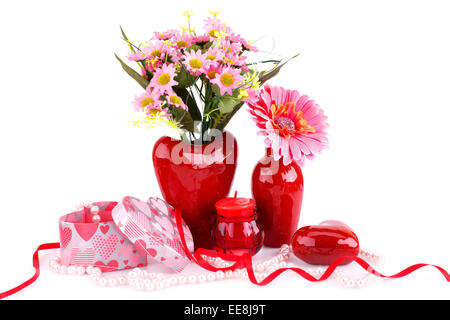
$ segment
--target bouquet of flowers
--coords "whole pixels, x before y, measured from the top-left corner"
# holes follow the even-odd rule
[[[209,137],[212,129],[222,132],[230,120],[245,103],[256,97],[256,92],[262,84],[276,75],[284,64],[279,60],[269,60],[250,63],[247,59],[247,52],[255,52],[259,50],[217,18],[217,12],[213,12],[211,16],[205,19],[204,32],[198,35],[191,25],[191,12],[184,13],[188,21],[187,27],[181,27],[181,30],[170,30],[163,32],[155,32],[150,41],[136,45],[129,40],[121,27],[122,36],[131,51],[127,59],[134,62],[140,67],[139,72],[130,67],[116,55],[122,67],[145,91],[136,97],[134,103],[138,116],[135,125],[146,124],[150,127],[155,124],[164,124],[176,129],[180,134],[182,140],[191,143],[203,143],[206,133]],[[273,62],[273,67],[267,70],[258,70],[260,66],[264,66]]]

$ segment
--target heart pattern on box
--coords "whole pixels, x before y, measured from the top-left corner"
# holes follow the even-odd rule
[[[106,221],[99,223],[85,223],[85,213],[84,209],[79,211],[70,213],[60,218],[59,224],[61,251],[61,261],[62,265],[77,265],[90,266],[97,265],[104,271],[109,271],[135,267],[147,264],[147,257],[137,253],[132,243],[126,237],[121,234],[112,220]],[[112,210],[117,204],[117,202],[99,202],[92,204],[99,207],[100,211]]]
[[[124,245],[120,247],[120,252],[123,256],[124,258],[128,258],[132,252],[134,247],[132,246],[134,245],[130,244],[126,246]]]
[[[106,238],[105,238],[99,235],[94,236],[92,242],[95,249],[100,255],[105,260],[109,258],[116,249],[118,241],[119,241],[118,236],[114,234],[113,234]]]
[[[83,240],[88,241],[89,241],[96,232],[98,228],[98,224],[96,223],[77,223],[79,224],[75,224],[75,228],[78,234]]]
[[[100,268],[102,272],[115,271],[119,269],[119,265],[117,261],[116,260],[112,260],[105,264],[104,262],[100,261],[98,261],[94,263],[94,267],[96,267]]]
[[[66,227],[67,228],[61,228],[60,226],[60,232],[61,246],[65,249],[70,242],[72,238],[72,231],[70,228]]]
[[[87,208],[67,214],[60,219],[61,258],[63,265],[70,265],[97,266],[103,271],[110,271],[130,268],[146,265],[148,256],[178,272],[182,271],[190,261],[187,257],[181,244],[180,238],[174,217],[174,209],[163,200],[158,198],[150,198],[147,202],[131,197],[125,197],[121,203],[105,202],[99,202],[92,204],[99,207],[103,219],[101,223],[94,223],[85,215],[90,213]],[[184,221],[182,226],[189,250],[194,251],[192,236]]]
[[[100,229],[103,234],[107,234],[107,233],[109,230],[109,225],[105,224],[101,224],[103,225],[100,225]]]

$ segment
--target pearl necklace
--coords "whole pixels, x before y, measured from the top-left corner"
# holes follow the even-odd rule
[[[229,270],[225,272],[220,270],[216,272],[209,272],[205,274],[189,275],[178,275],[168,277],[163,273],[148,272],[139,268],[135,268],[128,272],[127,276],[111,277],[104,277],[100,268],[90,266],[86,267],[73,265],[68,266],[62,265],[60,257],[55,257],[50,260],[49,266],[52,271],[63,274],[74,274],[83,275],[87,274],[96,285],[112,287],[128,285],[138,290],[145,291],[149,291],[160,290],[171,286],[189,284],[193,284],[217,281],[228,279],[248,279],[248,275],[246,269],[237,269],[233,271]],[[286,263],[292,250],[288,244],[282,245],[278,254],[270,259],[254,266],[255,277],[259,283],[270,274],[280,268],[293,267],[297,267],[292,263]],[[343,286],[351,288],[360,288],[366,286],[375,279],[374,275],[370,273],[359,279],[352,279],[345,276],[342,270],[336,269],[332,276]],[[203,256],[203,258],[213,266],[217,268],[225,268],[233,265],[219,258]],[[380,262],[381,256],[360,249],[359,257],[372,261],[375,266]],[[304,270],[319,279],[326,270],[323,268],[309,268]]]

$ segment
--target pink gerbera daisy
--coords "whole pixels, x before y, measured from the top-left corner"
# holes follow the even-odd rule
[[[161,68],[156,69],[152,78],[150,82],[149,87],[159,94],[162,94],[166,92],[173,92],[172,87],[179,83],[173,79],[177,76],[176,75],[175,66],[171,64],[172,65],[167,65],[163,64]]]
[[[242,85],[242,80],[243,78],[240,73],[240,69],[236,69],[230,66],[226,66],[219,74],[217,74],[215,78],[211,80],[211,84],[212,83],[219,85],[220,93],[222,96],[226,93],[233,96],[233,90]]]
[[[191,51],[186,53],[183,58],[184,62],[185,65],[187,69],[192,75],[197,76],[201,74],[201,73],[205,73],[206,68],[208,67],[208,63],[206,59],[204,54],[202,54],[201,50],[195,51],[191,50]]]
[[[257,97],[248,103],[250,112],[259,129],[262,129],[257,133],[266,137],[265,141],[266,145],[272,149],[275,160],[283,159],[285,166],[294,160],[302,165],[305,159],[313,157],[328,146],[327,131],[328,126],[327,119],[319,105],[305,95],[301,96],[297,90],[288,90],[281,87],[273,87],[266,85],[259,93]]]

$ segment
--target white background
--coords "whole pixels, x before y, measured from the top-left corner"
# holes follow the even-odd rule
[[[9,289],[32,275],[31,255],[40,243],[59,241],[58,217],[68,212],[78,200],[118,200],[127,194],[142,198],[160,195],[151,162],[151,152],[155,139],[167,133],[161,129],[148,130],[133,128],[129,122],[134,95],[142,91],[122,70],[112,54],[127,55],[127,49],[120,36],[119,25],[123,26],[132,41],[148,40],[154,30],[165,30],[185,23],[182,11],[193,10],[198,31],[209,10],[221,10],[220,18],[251,41],[263,36],[276,42],[275,52],[286,58],[300,51],[301,56],[287,66],[271,83],[300,91],[315,99],[329,116],[330,149],[304,167],[305,189],[300,226],[315,224],[327,219],[339,219],[350,225],[358,235],[362,247],[383,253],[386,259],[379,271],[390,275],[413,263],[423,262],[437,264],[450,270],[449,243],[449,206],[450,154],[449,149],[450,85],[449,5],[444,1],[171,1],[28,1],[0,2],[0,215],[0,291]],[[41,278],[34,285],[11,299],[184,299],[333,299],[360,299],[449,298],[449,287],[440,274],[431,268],[423,269],[403,279],[379,281],[365,289],[343,289],[333,281],[316,284],[307,282],[293,274],[285,274],[268,286],[260,288],[242,280],[174,288],[152,293],[135,292],[130,288],[97,288],[86,279],[52,274],[47,267],[49,258],[57,254],[57,250],[41,254],[43,267]],[[237,136],[240,148],[239,163],[233,187],[242,196],[251,196],[250,181],[253,166],[262,155],[264,147],[247,112],[241,110],[227,128]],[[355,265],[344,269],[357,276],[362,274]],[[267,251],[254,257],[259,261],[273,252]],[[269,50],[269,40],[259,44]],[[199,271],[193,265],[186,273]],[[163,270],[151,264],[148,269]]]

